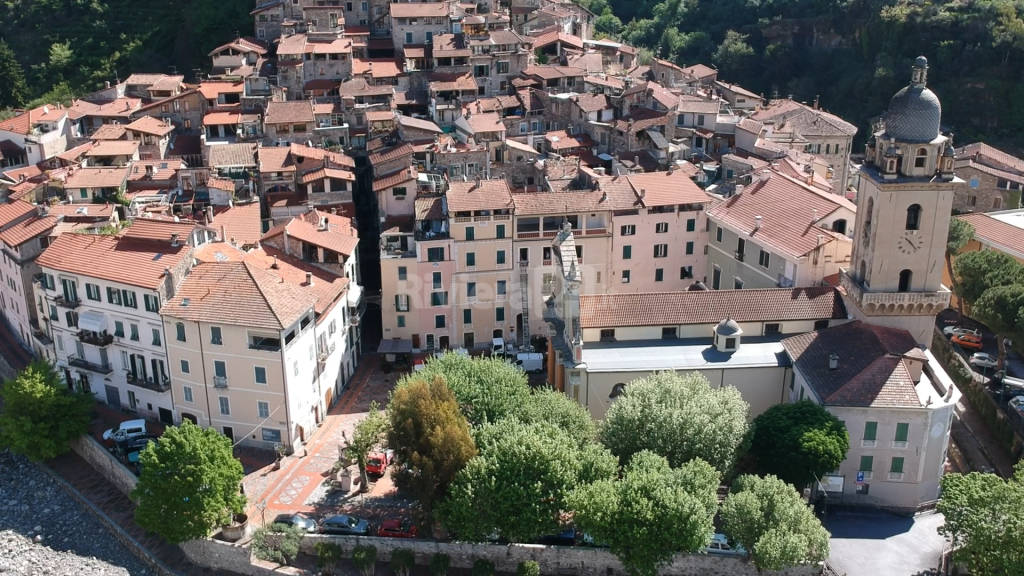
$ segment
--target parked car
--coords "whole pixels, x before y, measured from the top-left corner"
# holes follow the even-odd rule
[[[943,328],[943,334],[948,337],[951,337],[956,335],[969,334],[976,336],[981,337],[981,331],[976,329],[971,329],[960,326],[947,326]]]
[[[370,528],[368,520],[349,515],[341,514],[325,518],[321,523],[319,529],[320,533],[327,534],[350,535],[361,535],[366,536],[370,535]]]
[[[1009,408],[1013,410],[1020,416],[1024,419],[1024,396],[1015,396],[1009,400],[1008,404]]]
[[[545,545],[568,546],[572,546],[576,544],[577,534],[574,528],[570,526],[565,528],[560,533],[545,535],[537,539],[536,543]]]
[[[975,352],[970,358],[969,363],[972,367],[979,368],[996,368],[998,365],[998,358],[984,352]]]
[[[971,334],[957,334],[952,337],[951,341],[955,344],[967,349],[980,350],[982,349],[982,337]]]
[[[104,440],[112,440],[116,442],[122,442],[136,438],[147,436],[146,420],[140,419],[135,419],[121,422],[117,428],[112,428],[105,431],[102,436]]]
[[[383,476],[394,457],[394,450],[387,450],[379,452],[371,452],[367,460],[366,470],[368,474],[372,474],[378,476]]]
[[[715,533],[705,552],[709,554],[744,557],[747,555],[746,550],[738,544],[730,544],[728,538],[723,534],[719,533]]]
[[[312,519],[300,514],[280,514],[274,518],[273,524],[282,524],[294,527],[308,533],[313,533],[317,532],[317,523]]]
[[[388,519],[381,522],[378,528],[377,535],[381,537],[404,538],[416,538],[418,533],[418,528],[408,519]]]

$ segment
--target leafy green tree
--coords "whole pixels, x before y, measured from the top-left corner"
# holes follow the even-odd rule
[[[563,431],[548,423],[523,424],[513,417],[481,427],[476,434],[480,454],[468,462],[449,488],[448,496],[439,509],[440,516],[446,527],[461,540],[482,541],[496,535],[506,541],[527,542],[558,531],[562,512],[567,510],[566,500],[570,492],[580,484],[612,477],[616,468],[615,458],[595,443],[580,447]]]
[[[410,379],[394,391],[387,412],[390,423],[388,434],[388,444],[395,451],[396,467],[393,477],[398,487],[417,499],[426,518],[432,518],[434,504],[445,496],[449,485],[456,475],[477,452],[466,420],[459,409],[454,396],[441,375],[435,375],[428,380],[421,377]]]
[[[315,549],[317,556],[317,566],[323,576],[329,576],[333,575],[337,566],[343,555],[343,550],[339,545],[328,542],[316,542]],[[399,550],[394,551],[397,554]]]
[[[797,403],[775,405],[757,417],[751,425],[749,455],[753,457],[758,474],[772,474],[798,488],[802,488],[827,472],[835,470],[844,459],[849,448],[848,434],[843,423],[822,407],[804,399]]]
[[[393,573],[397,576],[408,576],[415,565],[415,554],[413,550],[406,548],[400,548],[394,550],[391,555],[390,563]]]
[[[474,561],[471,572],[471,576],[494,576],[494,564],[489,560],[484,558],[480,558]]]
[[[963,319],[963,297],[960,293],[953,266],[954,257],[962,250],[973,237],[974,233],[974,228],[968,221],[955,217],[951,218],[947,236],[947,242],[945,252],[945,260],[947,272],[952,284],[951,288],[958,295],[958,307],[959,317]]]
[[[954,264],[955,277],[960,297],[971,307],[989,289],[996,286],[1024,283],[1024,267],[1011,256],[1002,252],[991,250],[981,250],[964,253],[957,257]]]
[[[779,570],[787,566],[822,561],[829,556],[829,533],[814,515],[811,509],[791,485],[773,476],[762,477],[750,475],[742,475],[733,484],[733,491],[722,504],[720,511],[724,532],[747,550],[760,570]]]
[[[377,550],[375,546],[371,545],[358,545],[353,548],[352,559],[353,563],[363,576],[374,576],[377,554]]]
[[[747,42],[748,36],[733,30],[729,30],[713,56],[713,60],[723,74],[733,78],[743,78],[754,60],[754,50]]]
[[[432,576],[446,576],[450,565],[450,557],[446,554],[438,552],[432,555],[429,566],[429,571]]]
[[[526,375],[518,367],[498,358],[473,358],[453,353],[447,353],[440,357],[429,359],[422,371],[408,376],[398,383],[398,389],[413,379],[431,380],[436,376],[441,376],[453,394],[470,424],[476,426],[488,422],[495,422],[516,412],[529,396],[530,391]]]
[[[607,411],[600,433],[601,440],[622,463],[628,462],[637,451],[648,450],[667,458],[670,464],[675,467],[695,458],[701,458],[723,473],[729,470],[733,462],[736,450],[747,429],[746,415],[748,406],[734,387],[712,388],[704,376],[696,372],[683,375],[666,370],[629,383]]]
[[[966,563],[971,573],[984,574],[1024,574],[1024,461],[1019,461],[1015,467],[1014,476],[1005,480],[994,474],[972,473],[966,475],[954,473],[942,477],[942,496],[936,508],[944,515],[944,524],[938,531],[950,539],[956,560]]]
[[[558,427],[574,439],[581,445],[594,441],[597,433],[597,425],[586,408],[562,392],[549,388],[538,388],[531,393],[524,403],[520,405],[516,412],[516,416],[524,423],[548,422]]]
[[[369,480],[366,468],[370,452],[379,445],[386,436],[388,424],[388,419],[385,413],[380,410],[376,402],[372,402],[369,408],[369,413],[364,419],[357,423],[353,431],[352,438],[345,447],[345,456],[357,464],[361,478],[360,491],[365,493],[369,488]]]
[[[609,8],[596,19],[594,25],[596,36],[601,37],[615,37],[623,30],[623,24],[621,20],[613,14]]]
[[[630,574],[636,576],[652,576],[678,552],[696,552],[707,546],[713,531],[713,518],[717,509],[717,491],[720,475],[711,465],[699,459],[690,460],[676,469],[671,468],[665,458],[649,451],[641,451],[634,455],[620,478],[599,480],[579,488],[569,497],[576,525],[597,541],[608,545]]]
[[[5,383],[0,390],[0,446],[4,446],[35,461],[48,460],[68,451],[70,442],[86,432],[91,418],[93,398],[90,394],[71,392],[49,363],[37,359],[22,371],[16,378]]]
[[[1024,284],[1014,284],[990,288],[972,305],[972,312],[975,318],[987,325],[997,336],[998,356],[999,367],[1004,365],[1006,356],[1006,349],[1005,338],[1024,337]]]
[[[283,524],[260,527],[253,535],[252,544],[252,550],[254,555],[263,560],[286,565],[292,563],[298,555],[301,541],[304,535],[303,531],[299,527]],[[327,557],[321,553],[329,554],[328,550],[321,547],[319,542],[317,546],[318,559]],[[330,573],[330,568],[325,567],[325,573]]]
[[[244,474],[241,463],[233,457],[231,441],[211,428],[201,428],[185,420],[180,427],[169,426],[157,441],[149,444],[140,454],[141,474],[132,496],[137,502],[135,518],[139,525],[173,543],[205,537],[216,527],[226,524],[232,516],[244,510],[245,498],[239,491]]]
[[[28,98],[29,93],[23,69],[11,47],[0,38],[0,109],[17,107],[22,105]]]
[[[517,565],[516,576],[540,576],[541,572],[539,564],[535,561],[530,560],[521,562]]]

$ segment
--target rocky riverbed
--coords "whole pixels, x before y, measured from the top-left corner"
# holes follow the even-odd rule
[[[154,573],[115,538],[106,528],[72,498],[48,475],[22,457],[0,450],[0,575],[106,576],[141,575]]]

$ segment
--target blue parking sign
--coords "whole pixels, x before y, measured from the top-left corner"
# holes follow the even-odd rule
[[[864,481],[864,472],[862,471],[858,471],[856,477],[856,483],[861,485]]]

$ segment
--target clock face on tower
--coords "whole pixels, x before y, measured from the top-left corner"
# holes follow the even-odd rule
[[[897,249],[902,253],[906,255],[914,254],[922,247],[924,242],[919,232],[915,231],[906,231],[903,235],[897,242]]]

